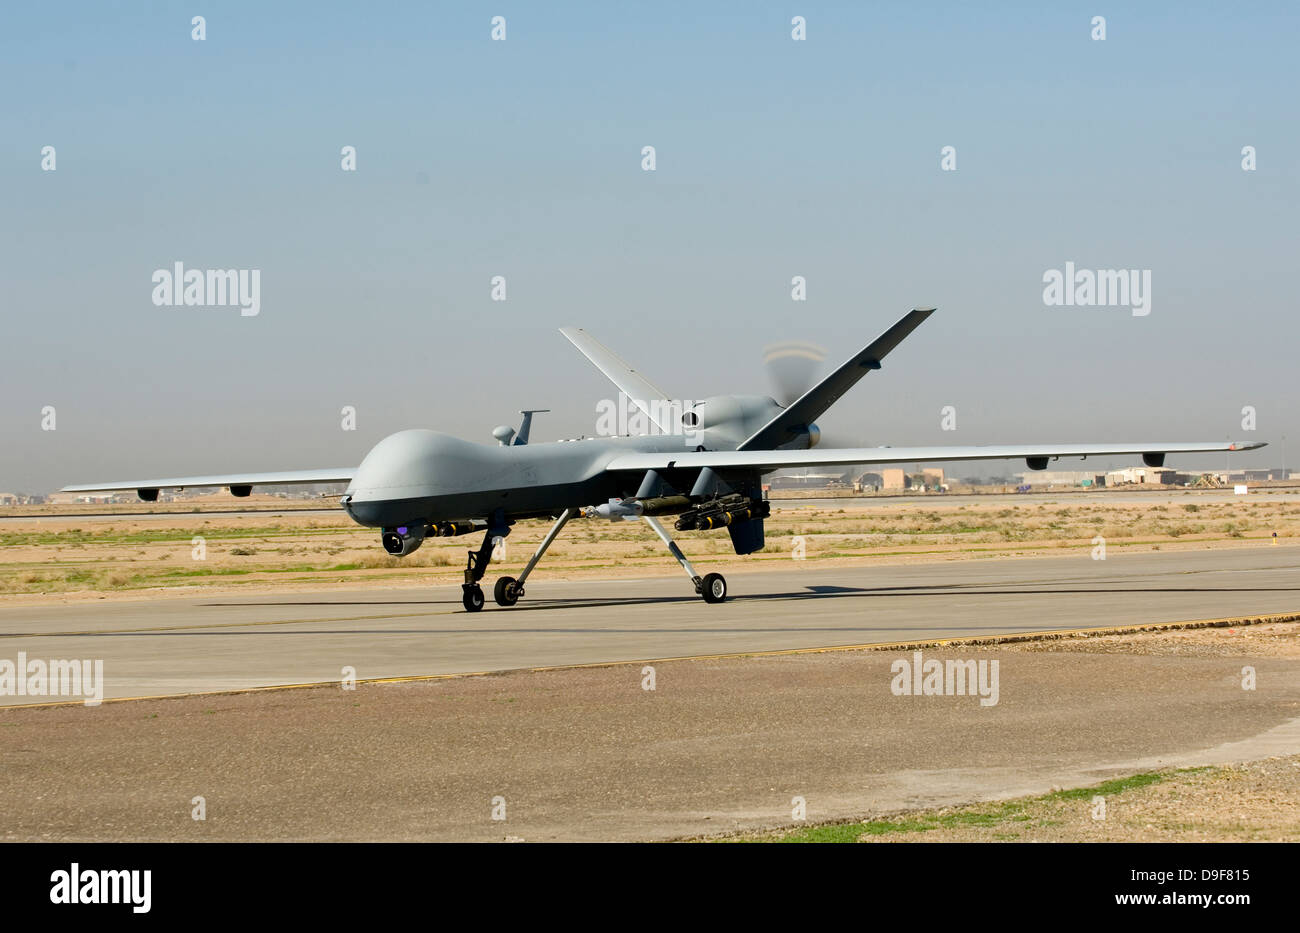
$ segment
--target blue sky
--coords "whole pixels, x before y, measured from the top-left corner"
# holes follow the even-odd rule
[[[0,156],[5,338],[0,348],[0,491],[31,491],[119,476],[351,465],[388,432],[421,425],[484,441],[522,407],[548,407],[533,435],[540,440],[589,432],[607,385],[555,331],[583,325],[678,396],[764,390],[762,347],[779,339],[809,339],[845,357],[917,304],[940,311],[822,420],[837,439],[873,444],[1258,438],[1275,443],[1242,465],[1280,464],[1282,435],[1299,437],[1293,357],[1300,333],[1290,280],[1296,249],[1299,9],[1295,4],[811,4],[794,2],[638,5],[123,3],[7,6],[0,14]],[[153,305],[150,275],[178,260],[188,267],[261,269],[262,313]],[[1069,261],[1082,267],[1152,269],[1153,312],[1044,306],[1042,274]],[[491,276],[507,276],[508,301],[490,301]],[[957,406],[958,432],[940,431],[942,406]],[[957,147],[957,172],[940,171],[940,147]],[[808,301],[790,301],[791,276],[807,277]],[[357,406],[357,431],[340,431],[341,406]],[[507,17],[507,41],[489,40],[491,16]],[[1242,406],[1258,408],[1258,431],[1240,431]],[[342,146],[357,147],[358,171],[340,170]],[[1242,146],[1257,147],[1258,171],[1241,171]],[[41,147],[56,147],[57,171],[41,172]],[[792,16],[806,17],[808,40],[790,40]],[[641,171],[642,146],[656,146],[657,171]],[[1107,40],[1090,40],[1092,16],[1106,16]],[[205,15],[207,40],[192,41],[190,18]],[[45,405],[57,408],[57,431],[40,430]]]

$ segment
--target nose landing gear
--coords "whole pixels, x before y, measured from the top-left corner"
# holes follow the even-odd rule
[[[509,525],[500,509],[489,520],[483,543],[477,551],[468,551],[466,571],[464,571],[463,596],[462,603],[467,612],[479,612],[485,604],[485,598],[479,582],[485,574],[490,561],[495,539],[503,538],[509,534]]]

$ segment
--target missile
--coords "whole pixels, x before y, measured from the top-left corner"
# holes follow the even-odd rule
[[[602,518],[614,521],[626,518],[636,518],[640,513],[635,509],[638,504],[634,499],[619,500],[615,499],[601,505],[586,507],[583,511],[586,518]]]
[[[484,530],[487,522],[475,520],[471,521],[441,522],[431,527],[429,534],[436,537],[453,536],[458,536]]]
[[[747,508],[732,510],[726,510],[719,512],[700,516],[697,525],[698,530],[707,530],[724,527],[750,519],[754,516],[754,510]]]
[[[675,528],[680,531],[717,529],[749,520],[767,518],[770,514],[770,505],[767,501],[748,500],[739,496],[730,496],[700,506],[682,515],[675,524]]]
[[[631,498],[619,500],[615,499],[601,505],[587,507],[583,511],[586,518],[604,518],[612,521],[624,518],[634,518],[644,515],[652,516],[685,512],[693,507],[689,496],[678,495],[652,498],[641,500]]]
[[[676,514],[686,511],[692,507],[692,501],[688,496],[682,495],[651,498],[640,500],[637,504],[640,509],[639,514],[654,516],[668,514]]]

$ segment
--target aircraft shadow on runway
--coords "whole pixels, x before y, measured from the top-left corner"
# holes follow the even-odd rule
[[[812,585],[797,591],[731,594],[727,601],[740,603],[758,600],[798,600],[832,598],[865,598],[962,596],[977,597],[1086,595],[1184,593],[1300,593],[1300,587],[1217,586],[1147,586],[1109,587],[1102,583],[1089,586],[1013,585],[1013,589],[989,588],[990,584],[946,583],[942,584],[886,586],[882,587],[850,587],[830,585]],[[513,607],[511,611],[542,611],[563,609],[699,603],[699,597],[691,594],[638,597],[572,597],[527,599]],[[444,606],[455,605],[460,601],[452,599],[401,600],[378,599],[339,601],[330,600],[202,603],[200,607],[224,608],[317,606],[322,607]],[[489,603],[488,611],[498,610]]]
[[[1089,588],[1036,585],[1013,589],[978,589],[988,584],[943,583],[926,585],[861,588],[817,584],[798,591],[733,595],[735,602],[865,597],[870,598],[952,596],[1032,596],[1179,593],[1296,593],[1300,587],[1106,587],[1102,583]],[[457,629],[401,628],[396,629],[284,628],[280,626],[329,625],[333,619],[305,619],[215,623],[210,629],[196,624],[191,630],[141,629],[128,631],[76,632],[78,638],[255,636],[384,635],[535,634],[646,634],[643,628],[616,629],[583,627],[499,628],[476,625]],[[513,612],[652,605],[696,604],[704,614],[712,612],[696,596],[680,594],[671,596],[543,599],[513,607]],[[409,607],[436,606],[446,610],[439,615],[460,615],[457,600],[402,601],[378,599],[341,601],[219,602],[197,604],[197,608],[230,608],[308,606],[331,607]],[[655,628],[656,633],[727,634],[790,632],[874,632],[898,630],[897,623],[884,620],[878,625],[864,624],[774,627],[770,626],[709,628],[692,625],[678,629]],[[970,633],[969,623],[948,626],[927,625],[927,633]],[[418,612],[397,614],[404,618],[419,617]],[[344,618],[337,622],[357,622],[358,618]]]

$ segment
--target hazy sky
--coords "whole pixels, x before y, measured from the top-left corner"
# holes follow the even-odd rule
[[[846,357],[917,304],[940,310],[820,422],[837,439],[873,445],[1260,439],[1274,446],[1233,460],[1238,467],[1281,464],[1283,435],[1298,439],[1295,287],[1300,144],[1300,4],[832,4],[790,3],[521,4],[7,3],[0,15],[0,152],[4,325],[0,342],[0,491],[46,491],[66,483],[158,475],[354,465],[386,433],[419,425],[491,443],[490,430],[526,407],[552,408],[534,426],[535,441],[590,432],[607,384],[555,330],[582,325],[677,396],[767,390],[760,355],[776,339],[808,339]],[[261,270],[261,311],[154,305],[152,274],[179,261],[188,268]],[[1151,309],[1045,306],[1043,274],[1070,261],[1080,268],[1152,270]],[[958,431],[940,430],[942,406],[957,407]],[[507,41],[490,40],[492,16],[507,17]],[[342,406],[357,407],[357,431],[340,430]],[[807,277],[807,301],[790,300],[794,275]],[[508,300],[490,300],[494,275],[506,276]],[[355,146],[357,171],[341,170],[341,147]],[[1092,16],[1106,16],[1106,40],[1090,39]],[[1256,147],[1258,170],[1242,171],[1242,147]],[[1257,408],[1257,431],[1241,430],[1244,405]],[[956,147],[956,171],[941,171],[942,147]],[[642,146],[656,147],[656,171],[642,171]],[[791,40],[793,16],[806,18],[807,40]],[[56,408],[56,431],[42,431],[42,407]],[[1217,454],[1171,465],[1222,467]],[[206,16],[206,40],[190,38],[196,14]],[[44,146],[55,147],[56,171],[41,170]]]

